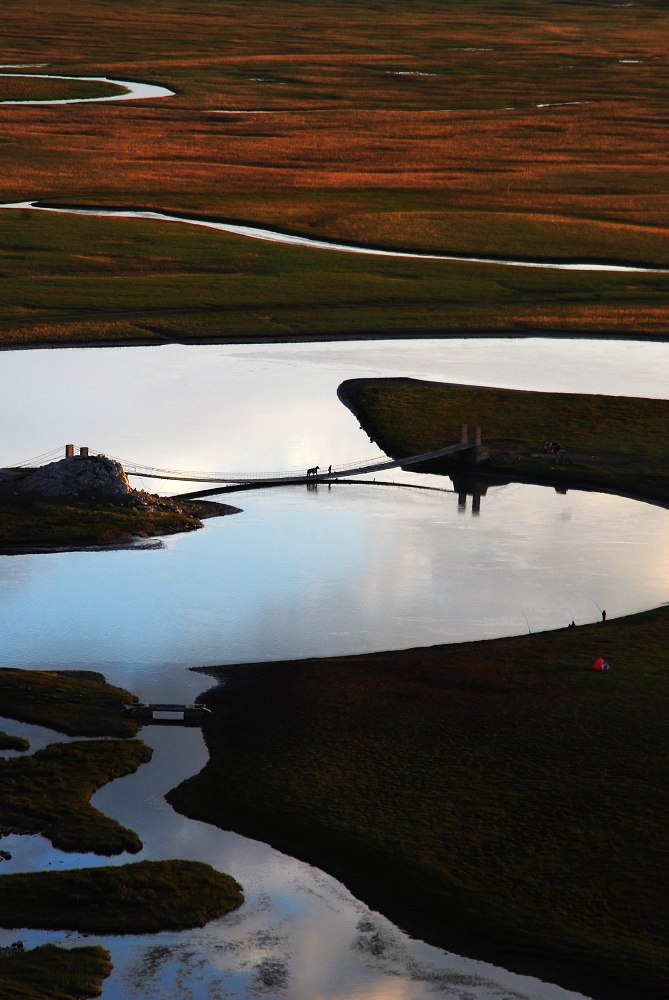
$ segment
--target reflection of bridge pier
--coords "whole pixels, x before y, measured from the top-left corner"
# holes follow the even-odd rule
[[[458,490],[458,508],[463,514],[466,510],[467,504],[467,496],[471,494],[472,500],[471,511],[474,516],[480,514],[480,505],[482,493],[477,491],[469,493],[463,490]]]
[[[471,474],[456,474],[450,474],[454,489],[458,496],[458,510],[463,513],[467,510],[467,497],[471,496],[471,514],[477,516],[481,513],[481,498],[485,496],[490,486],[501,485],[501,483],[482,478]]]

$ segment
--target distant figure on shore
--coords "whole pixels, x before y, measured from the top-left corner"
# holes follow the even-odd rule
[[[568,627],[571,628],[575,628],[575,622],[573,619]]]
[[[331,475],[332,473],[332,467],[333,466],[329,465],[328,470],[328,474]]]
[[[606,621],[607,615],[606,610],[602,610],[602,623],[605,623]]]

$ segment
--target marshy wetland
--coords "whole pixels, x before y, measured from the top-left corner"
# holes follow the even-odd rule
[[[667,399],[667,220],[664,200],[667,12],[663,5],[518,3],[384,5],[383,16],[361,3],[189,3],[157,14],[150,3],[10,3],[3,12],[7,30],[0,98],[52,104],[1,104],[0,203],[17,206],[0,212],[2,403],[13,432],[3,466],[72,439],[99,451],[169,469],[272,471],[351,462],[376,449],[335,395],[345,380],[392,377],[499,387],[501,408],[518,409],[503,388]],[[195,931],[98,939],[113,957],[103,996],[282,996],[542,998],[660,998],[667,989],[664,924],[666,611],[624,617],[666,601],[666,497],[660,489],[652,506],[612,495],[518,484],[473,486],[437,476],[396,473],[393,481],[236,495],[243,512],[150,550],[1,557],[3,659],[15,666],[95,668],[143,699],[196,697],[208,682],[186,667],[228,663],[204,746],[199,730],[146,727],[153,760],[96,792],[94,803],[144,842],[134,861],[190,857],[231,873],[244,887],[246,903],[235,913]],[[34,200],[45,206],[139,209],[450,261],[344,254],[151,220],[50,214],[19,206]],[[58,852],[43,837],[14,836],[3,872],[98,867],[96,855]],[[174,94],[158,100],[116,101],[105,80],[150,81]],[[2,941],[77,943],[77,934],[20,929],[3,932]],[[38,747],[61,737],[5,718],[1,729]],[[658,482],[667,457],[651,426],[642,460]],[[562,437],[558,406],[546,409],[546,438]],[[417,936],[409,937],[353,897],[345,885]],[[599,412],[590,437],[604,453],[609,429]],[[602,652],[613,662],[610,675],[596,678],[588,666]],[[109,971],[102,951],[83,991]],[[500,969],[443,952],[442,947],[498,962]],[[417,400],[409,421],[430,416],[430,403]],[[287,850],[284,856],[215,822]],[[423,339],[498,333],[503,339]],[[488,424],[499,438],[502,413],[492,412]]]

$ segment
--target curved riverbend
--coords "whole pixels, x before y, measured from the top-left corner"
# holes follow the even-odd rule
[[[3,406],[15,406],[12,394],[29,384],[35,396],[49,389],[50,428],[85,425],[92,441],[115,427],[115,442],[129,452],[138,424],[151,454],[163,458],[153,434],[167,437],[165,456],[177,456],[193,405],[184,383],[190,381],[197,394],[198,427],[212,429],[205,453],[213,452],[222,427],[243,426],[246,432],[226,445],[226,457],[238,467],[250,450],[270,469],[270,458],[288,466],[296,444],[304,455],[357,455],[361,433],[332,391],[345,376],[375,370],[479,381],[531,379],[530,385],[666,394],[667,345],[630,345],[631,356],[617,343],[600,362],[597,344],[549,342],[550,362],[540,343],[472,342],[452,344],[393,343],[383,368],[381,344],[225,348],[162,347],[157,368],[155,350],[11,352],[3,361]],[[165,996],[163,974],[200,999],[219,988],[224,975],[230,1000],[247,1000],[267,969],[289,969],[293,997],[389,996],[426,1000],[436,994],[453,997],[466,989],[478,999],[577,1000],[574,994],[456,958],[405,937],[389,921],[359,904],[339,882],[257,844],[172,814],[161,795],[204,764],[207,755],[197,731],[153,728],[147,732],[156,751],[151,766],[98,792],[94,803],[138,831],[145,844],[144,857],[197,855],[234,874],[246,888],[247,904],[238,915],[196,931],[134,939],[109,939],[115,968],[102,993],[109,1000]],[[130,565],[131,553],[110,554],[108,573],[95,556],[22,557],[5,562],[3,611],[23,648],[30,633],[42,658],[47,643],[71,641],[71,649],[56,651],[69,667],[83,653],[83,632],[94,642],[98,658],[119,661],[125,644],[129,664],[100,667],[148,700],[201,694],[201,675],[187,675],[163,633],[151,649],[157,660],[155,671],[144,659],[123,606],[100,598],[100,581],[155,596],[164,608],[180,608],[197,578],[209,589],[226,574],[240,597],[255,553],[262,552],[262,572],[272,589],[261,597],[257,619],[243,599],[240,609],[255,643],[265,631],[274,648],[285,649],[273,625],[280,617],[292,633],[305,633],[278,592],[266,560],[295,548],[286,529],[277,532],[286,544],[276,547],[277,521],[283,501],[273,502],[266,519],[272,538],[263,546],[261,508],[249,498],[246,517],[252,549],[246,549],[236,524],[234,544],[223,529],[171,541],[155,567]],[[304,491],[305,510],[298,512],[300,539],[312,566],[316,549],[323,552],[324,578],[332,579],[344,550],[368,563],[369,530],[351,535],[352,497]],[[387,524],[392,540],[407,536],[406,558],[396,549],[390,553],[394,567],[414,565],[421,577],[418,593],[445,594],[444,580],[463,590],[452,545],[444,545],[446,512],[434,493],[417,513],[422,530],[431,510],[438,534],[423,552],[443,553],[444,569],[435,588],[425,582],[425,563],[409,518],[406,533],[390,517],[388,496],[375,498],[371,488],[363,503],[377,531]],[[516,526],[536,517],[536,505],[518,509],[520,490],[490,491],[479,517],[453,512],[457,535],[488,527],[497,546],[501,535],[493,514],[501,503],[514,502]],[[231,621],[211,658],[205,653],[199,592],[185,611],[199,634],[188,650],[201,661],[219,662],[223,647],[229,658],[258,658],[255,646],[234,647]],[[73,867],[79,859],[54,853],[39,838],[12,840],[13,869]],[[545,556],[531,559],[544,582],[555,561],[556,537],[566,525],[561,515],[571,511],[570,534],[580,521],[588,534],[593,521],[581,519],[571,501],[552,492],[545,495],[555,503]],[[102,630],[77,601],[88,595],[118,623],[119,650],[102,649]],[[64,601],[68,620],[87,621],[86,630],[62,630],[63,611],[34,590],[41,576],[48,576]],[[257,443],[250,435],[260,401],[271,407],[274,441],[266,458],[259,450],[269,436],[261,420]],[[41,612],[25,629],[12,604],[12,593],[24,602],[30,589]],[[603,596],[604,581],[591,584],[593,596],[618,613],[613,594],[628,573],[605,571],[615,590]],[[156,592],[154,571],[164,575],[166,562],[179,591],[175,602]],[[29,946],[54,938],[53,933],[4,931],[1,940],[8,943],[20,936]],[[526,585],[531,561],[516,532],[510,544]],[[108,404],[101,413],[95,366],[103,365],[106,385],[125,390],[109,392]],[[304,588],[309,601],[336,607],[315,579]],[[200,551],[196,573],[185,573],[178,554],[193,547]],[[579,578],[583,617],[596,615],[587,584],[573,564]],[[60,587],[59,566],[70,558],[73,564],[75,590]],[[305,620],[313,622],[313,639],[323,649],[323,620],[308,605]],[[533,629],[541,627],[522,597],[515,601],[518,632],[526,612]],[[604,549],[618,552],[623,524],[618,514]],[[146,388],[154,384],[158,400],[170,399],[161,421],[154,421],[157,404]],[[229,618],[233,605],[218,593],[215,619]],[[331,516],[334,505],[345,513],[345,537],[337,532]],[[374,618],[373,590],[362,601],[359,588],[354,597]],[[579,611],[555,606],[555,593],[550,606],[565,622]],[[662,530],[651,529],[655,565],[663,567],[656,546]],[[596,522],[602,524],[597,497],[588,497]],[[351,576],[361,574],[356,567],[341,574],[349,593]],[[185,455],[192,449],[192,426],[183,437]],[[403,621],[420,615],[403,601]],[[626,368],[622,383],[611,379],[614,367]],[[233,549],[240,555],[240,570],[230,564]],[[27,442],[33,443],[33,428],[21,427]],[[348,630],[352,620],[345,607],[342,616]],[[74,386],[68,376],[75,367],[79,375]],[[250,577],[251,590],[258,593],[258,578]],[[305,545],[312,523],[314,546]],[[304,411],[316,417],[305,428]],[[155,615],[143,613],[141,628]]]
[[[40,205],[36,200],[1,204],[0,209],[30,210],[123,219],[139,219],[186,224],[215,230],[252,239],[314,249],[364,255],[408,259],[432,260],[540,269],[601,272],[644,273],[668,274],[669,269],[656,267],[618,264],[607,262],[559,261],[535,261],[504,258],[480,257],[458,254],[434,254],[391,250],[323,240],[252,226],[241,225],[193,216],[169,214],[155,211],[74,207],[56,207]]]
[[[59,105],[85,103],[118,101],[161,98],[175,95],[173,91],[158,85],[100,77],[29,73],[3,73],[0,76],[56,80],[62,80],[94,82],[116,86],[125,89],[126,93],[97,97],[58,99],[28,100],[16,100],[0,101],[1,105]]]

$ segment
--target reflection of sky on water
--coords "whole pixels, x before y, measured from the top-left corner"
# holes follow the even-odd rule
[[[202,532],[169,538],[161,551],[59,554],[0,558],[0,641],[5,664],[94,666],[144,698],[189,700],[211,684],[185,666],[390,648],[537,630],[598,619],[603,606],[611,616],[659,604],[668,592],[666,512],[617,498],[517,486],[488,489],[478,517],[453,494],[367,485],[241,493],[230,497],[245,513],[208,522]],[[153,465],[208,470],[276,470],[342,463],[378,453],[336,397],[337,384],[349,377],[396,375],[525,388],[664,396],[669,382],[669,345],[555,341],[434,341],[305,346],[6,352],[0,368],[0,414],[13,436],[5,439],[0,465],[16,462],[69,441]],[[246,839],[177,817],[161,798],[165,790],[203,765],[204,752],[198,730],[151,728],[142,733],[157,748],[152,764],[98,792],[95,802],[141,833],[149,857],[198,856],[235,875],[245,887],[248,902],[239,913],[192,932],[111,941],[115,971],[103,990],[105,998],[290,996],[292,1000],[423,1000],[435,996],[474,1000],[561,1000],[566,992],[489,969],[407,939],[381,916],[370,913],[330,877]],[[98,863],[98,859],[55,853],[41,837],[2,841],[14,853],[13,870]],[[450,480],[392,471],[392,480],[451,488]],[[27,945],[58,936],[21,931]],[[16,939],[17,931],[0,932],[0,943]]]
[[[546,488],[515,485],[489,489],[478,515],[459,508],[457,495],[370,485],[302,487],[234,494],[244,513],[208,521],[202,531],[166,539],[162,550],[56,554],[0,558],[0,638],[5,662],[20,665],[94,665],[147,700],[181,699],[202,689],[202,677],[186,673],[184,666],[349,653],[523,633],[591,621],[606,607],[610,617],[657,605],[665,600],[669,585],[667,511],[621,498],[570,491],[566,496]]]
[[[405,936],[387,920],[355,900],[344,886],[320,871],[282,855],[263,844],[184,819],[165,804],[161,794],[205,763],[206,754],[199,729],[145,727],[140,735],[155,748],[152,763],[98,791],[92,800],[96,806],[138,832],[145,846],[138,856],[103,859],[104,864],[138,860],[177,857],[199,859],[232,873],[244,886],[245,902],[240,911],[191,931],[132,937],[86,937],[82,943],[100,942],[112,951],[113,973],[105,982],[103,996],[109,1000],[179,997],[201,1000],[221,995],[236,1000],[252,996],[288,996],[293,1000],[424,1000],[435,997],[475,1000],[574,1000],[574,994],[467,959],[452,956]],[[64,869],[101,863],[98,857],[55,852],[43,837],[4,837],[2,846],[13,854],[12,860],[3,864],[3,872],[40,868]],[[21,938],[29,947],[48,939],[80,944],[79,935],[0,929],[0,945]],[[42,743],[48,731],[0,720],[0,727],[21,732]]]
[[[447,381],[549,390],[665,397],[669,380],[669,344],[620,343],[607,341],[527,340],[448,340],[309,345],[139,348],[4,352],[0,369],[0,416],[13,433],[3,442],[0,466],[22,461],[71,441],[122,458],[165,468],[240,472],[298,469],[314,464],[341,464],[379,453],[336,397],[337,384],[350,377],[401,375]]]

